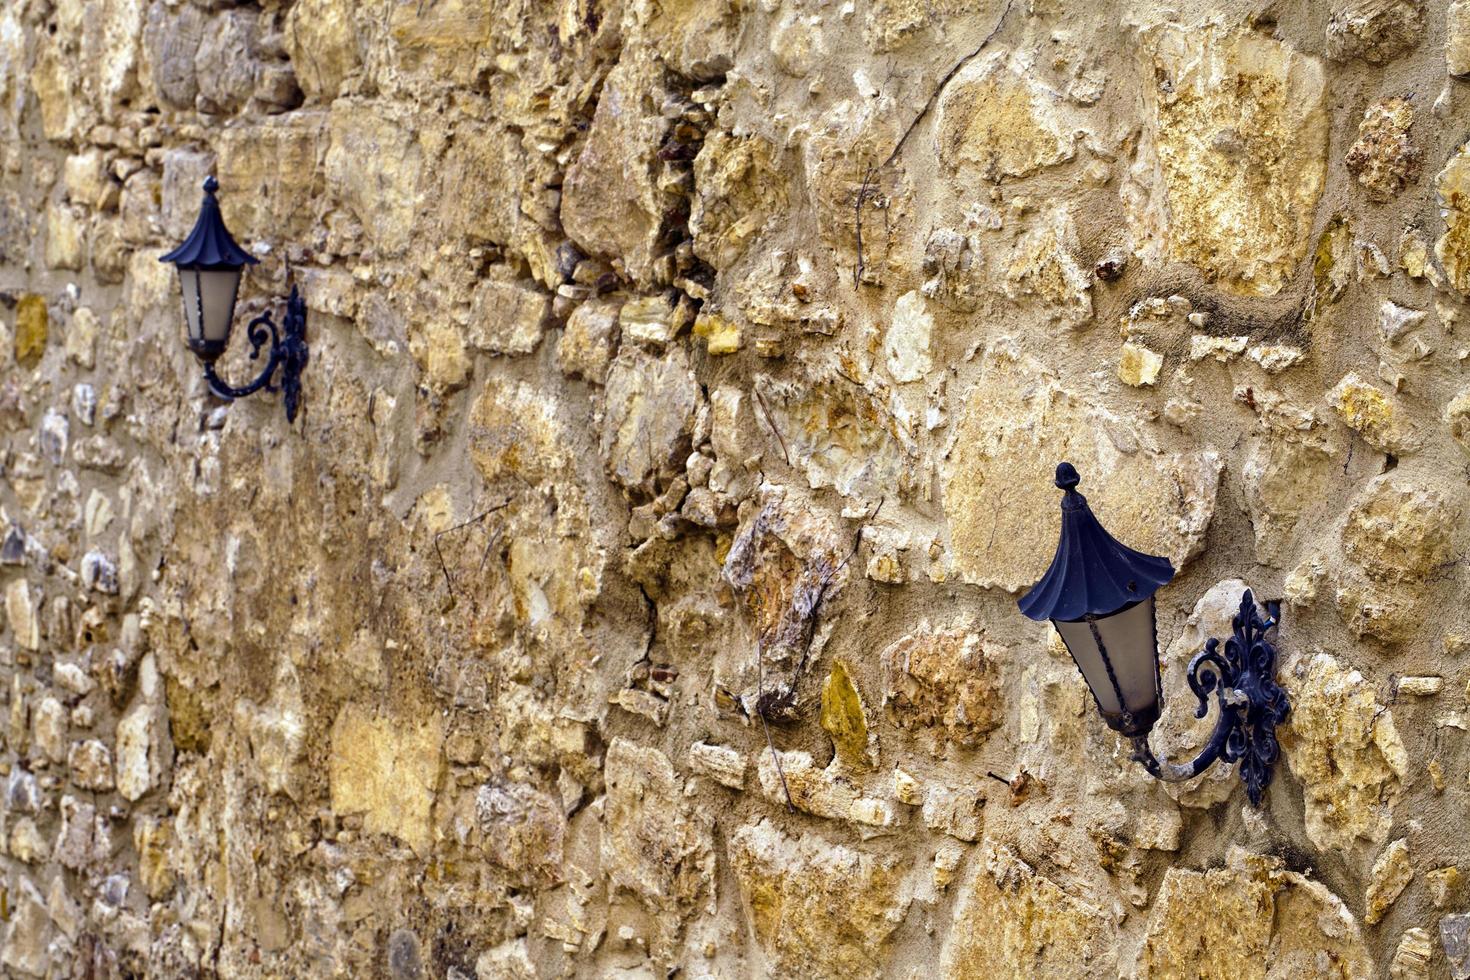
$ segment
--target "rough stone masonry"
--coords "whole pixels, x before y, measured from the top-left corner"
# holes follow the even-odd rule
[[[741,978],[745,977],[1470,977],[1470,146],[1470,0],[1094,0],[7,0],[0,9],[0,965],[5,977]],[[1050,470],[1066,457],[1110,529],[1181,568],[1159,603],[1167,710],[1154,744],[1177,759],[1201,744],[1183,667],[1208,636],[1223,636],[1242,587],[1283,602],[1281,679],[1294,702],[1267,807],[1254,812],[1228,767],[1178,787],[1153,782],[1101,722],[1058,637],[1020,618],[1013,601],[1048,562],[1058,523]],[[303,416],[289,428],[276,396],[216,402],[184,345],[176,280],[156,258],[187,232],[212,172],[229,225],[254,255],[237,319],[261,313],[299,284],[311,311]],[[221,372],[238,383],[251,372],[239,331]]]

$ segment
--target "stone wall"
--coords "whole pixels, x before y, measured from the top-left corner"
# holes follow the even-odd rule
[[[1470,566],[1470,371],[1470,2],[1399,0],[1161,3],[1150,0],[506,0],[9,0],[0,7],[0,550],[3,821],[0,968],[14,977],[1116,977],[1464,977],[1470,969]],[[1178,758],[1202,741],[1183,667],[1206,637],[1224,635],[1242,587],[1283,600],[1281,679],[1295,703],[1266,807],[1254,811],[1228,767],[1178,787],[1151,781],[1102,722],[1056,634],[1020,618],[1013,601],[1048,562],[1058,526],[1051,467],[1066,457],[1110,529],[1181,568],[1158,602],[1168,708],[1154,745]],[[230,226],[254,254],[239,320],[272,306],[295,282],[311,308],[303,416],[288,427],[277,396],[213,401],[183,343],[176,282],[157,257],[188,231],[211,172]],[[255,367],[237,348],[222,367],[237,382]]]

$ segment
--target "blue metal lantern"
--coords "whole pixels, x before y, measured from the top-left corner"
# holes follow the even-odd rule
[[[294,421],[300,390],[300,375],[309,357],[305,336],[305,305],[293,287],[287,302],[282,337],[268,312],[257,317],[248,325],[248,337],[252,347],[251,359],[257,359],[263,346],[270,344],[268,363],[256,379],[243,387],[232,387],[216,374],[214,364],[228,347],[243,268],[258,261],[238,245],[223,222],[217,197],[218,181],[211,175],[203,184],[204,198],[194,227],[181,245],[159,258],[177,266],[183,297],[187,345],[204,365],[204,376],[213,394],[226,400],[244,397],[262,388],[276,390],[269,385],[278,367],[282,369],[282,386],[288,420]]]
[[[1069,462],[1057,466],[1055,485],[1064,491],[1060,536],[1053,562],[1041,579],[1017,602],[1022,613],[1035,621],[1051,620],[1068,648],[1108,726],[1133,740],[1133,758],[1155,777],[1173,782],[1195,777],[1218,759],[1241,762],[1241,775],[1252,803],[1258,806],[1279,752],[1274,729],[1287,715],[1290,703],[1274,679],[1276,651],[1265,635],[1276,626],[1280,606],[1268,602],[1268,618],[1261,619],[1250,590],[1244,591],[1239,612],[1233,619],[1234,634],[1223,647],[1213,637],[1188,666],[1187,679],[1199,702],[1196,717],[1207,714],[1209,693],[1216,693],[1221,716],[1201,755],[1184,766],[1157,760],[1147,738],[1160,716],[1162,704],[1154,596],[1176,573],[1169,559],[1136,552],[1117,541],[1102,526],[1077,488],[1081,478]]]
[[[1080,478],[1074,466],[1064,462],[1057,467],[1056,485],[1063,490],[1060,538],[1054,560],[1039,582],[1018,603],[1023,614],[1036,621],[1052,620],[1084,677],[1107,724],[1126,736],[1148,733],[1160,715],[1160,695],[1154,593],[1174,577],[1174,568],[1167,558],[1147,555],[1124,546],[1104,529],[1077,488]]]

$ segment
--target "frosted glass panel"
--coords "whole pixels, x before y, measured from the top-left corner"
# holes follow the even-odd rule
[[[221,342],[228,340],[241,270],[236,269],[218,270],[179,269],[187,328],[191,339]],[[202,292],[203,329],[200,322]]]
[[[1098,619],[1096,624],[1129,710],[1137,716],[1156,705],[1156,664],[1154,618],[1154,601],[1152,597],[1112,616]],[[1088,623],[1082,622],[1058,622],[1054,624],[1068,647],[1103,711],[1112,714],[1120,714],[1125,706],[1120,705]]]

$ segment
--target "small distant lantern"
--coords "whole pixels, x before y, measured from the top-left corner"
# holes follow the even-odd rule
[[[287,301],[282,338],[268,312],[252,320],[248,328],[252,359],[257,359],[262,347],[270,341],[269,359],[261,374],[253,382],[238,388],[226,384],[215,372],[214,363],[227,349],[234,319],[234,312],[243,270],[259,261],[239,246],[223,222],[217,197],[218,182],[212,175],[203,184],[204,196],[198,218],[188,237],[177,247],[159,259],[177,266],[183,300],[187,346],[204,365],[204,375],[213,394],[227,400],[244,397],[269,385],[277,368],[282,368],[282,384],[288,421],[294,421],[300,390],[300,375],[309,357],[305,337],[305,307],[294,286]]]
[[[1077,489],[1081,478],[1069,462],[1057,466],[1055,484],[1064,492],[1059,543],[1050,568],[1018,602],[1021,613],[1034,620],[1052,622],[1082,674],[1107,725],[1133,741],[1133,758],[1157,778],[1175,782],[1195,777],[1220,758],[1241,762],[1241,774],[1252,804],[1258,806],[1280,750],[1273,731],[1289,712],[1289,701],[1274,680],[1275,647],[1264,638],[1276,626],[1280,606],[1268,603],[1268,618],[1261,619],[1250,591],[1244,591],[1239,612],[1233,619],[1234,634],[1223,647],[1212,637],[1188,665],[1188,681],[1199,702],[1197,718],[1208,711],[1208,694],[1215,692],[1221,713],[1214,732],[1199,757],[1179,766],[1157,760],[1148,744],[1148,736],[1160,716],[1162,704],[1154,595],[1176,574],[1170,560],[1128,549],[1105,530]]]

